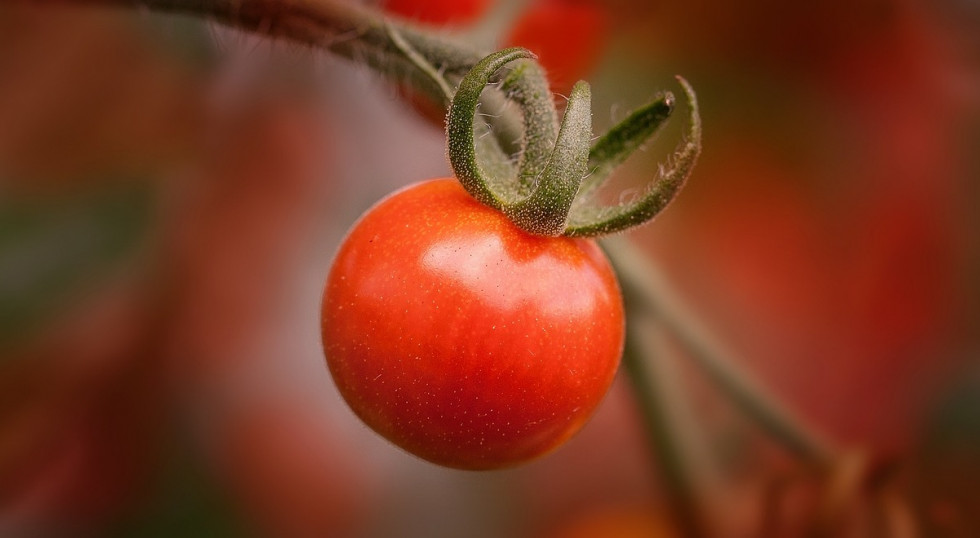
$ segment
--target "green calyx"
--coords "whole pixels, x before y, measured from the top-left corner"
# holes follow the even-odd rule
[[[701,128],[695,94],[686,81],[678,77],[688,102],[689,126],[685,138],[641,195],[628,203],[610,206],[599,205],[594,195],[617,167],[656,133],[669,117],[674,107],[674,97],[666,92],[651,103],[638,109],[592,144],[591,93],[588,83],[580,81],[573,88],[560,123],[554,101],[543,72],[530,51],[520,48],[510,48],[492,54],[479,61],[462,79],[452,99],[447,122],[448,154],[453,171],[465,189],[480,202],[501,211],[518,226],[532,234],[550,236],[597,237],[628,229],[649,221],[675,197],[689,174],[700,151]],[[501,116],[501,103],[514,103],[521,109],[523,129],[514,157],[504,149],[495,124]]]

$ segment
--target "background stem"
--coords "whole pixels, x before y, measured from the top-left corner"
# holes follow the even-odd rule
[[[700,324],[697,319],[670,289],[661,273],[624,238],[613,237],[602,240],[602,244],[616,269],[625,295],[639,301],[656,314],[658,320],[663,323],[674,333],[714,384],[747,415],[753,419],[793,454],[822,469],[832,469],[836,460],[836,450],[826,441],[764,389],[760,383],[738,367],[739,361]]]
[[[708,497],[704,475],[707,470],[701,457],[703,454],[690,435],[691,423],[682,386],[668,363],[670,358],[663,340],[667,336],[650,312],[643,312],[627,298],[627,337],[623,360],[623,364],[641,412],[652,454],[652,460],[659,463],[658,470],[661,476],[675,524],[684,538],[703,538],[709,536],[705,501]]]
[[[436,104],[445,107],[444,85],[432,78],[429,66],[433,67],[453,89],[471,67],[488,53],[442,35],[422,30],[403,20],[386,17],[374,10],[343,0],[24,0],[35,5],[56,5],[118,7],[192,16],[213,21],[248,32],[310,46],[368,66],[393,82],[402,84]],[[523,123],[520,111],[508,105],[501,92],[488,90],[480,100],[492,125],[492,133],[505,153],[518,152]],[[406,44],[427,62],[423,65],[404,52]]]

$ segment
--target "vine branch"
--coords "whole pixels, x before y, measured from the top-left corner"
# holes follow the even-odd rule
[[[381,16],[377,12],[354,3],[337,0],[24,0],[31,5],[60,5],[139,9],[153,12],[193,16],[259,35],[285,40],[323,50],[367,66],[393,80],[406,80],[415,91],[419,91],[436,103],[445,103],[445,86],[432,77],[434,71],[453,86],[484,56],[483,52],[443,36],[423,31],[402,20]]]
[[[634,309],[645,308],[655,313],[659,322],[665,324],[678,338],[704,372],[746,415],[752,418],[792,453],[813,465],[825,470],[834,469],[838,452],[830,443],[787,409],[755,379],[736,366],[740,362],[706,330],[670,290],[660,272],[626,240],[621,238],[606,238],[602,243],[616,269],[626,296],[635,298]]]

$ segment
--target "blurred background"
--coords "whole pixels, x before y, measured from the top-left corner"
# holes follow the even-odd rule
[[[348,227],[363,210],[396,187],[449,174],[440,119],[365,68],[292,44],[261,39],[206,21],[127,10],[19,5],[0,5],[0,536],[48,536],[631,537],[676,536],[658,462],[650,459],[638,410],[621,378],[587,427],[557,453],[517,469],[480,473],[445,470],[403,453],[361,425],[340,399],[325,368],[319,336],[319,298],[331,255]],[[662,216],[629,236],[660,266],[708,326],[738,353],[742,365],[818,431],[886,468],[876,477],[887,501],[873,505],[912,536],[980,537],[980,178],[980,3],[972,0],[867,0],[808,3],[609,0],[373,0],[372,6],[490,49],[518,43],[538,52],[560,95],[579,77],[593,82],[595,131],[601,132],[684,75],[697,90],[704,122],[703,154],[684,192]],[[696,426],[716,463],[712,525],[718,536],[801,536],[825,512],[826,480],[800,468],[694,372],[684,372]],[[681,135],[681,113],[655,142],[629,162],[616,182],[628,193],[647,182]],[[862,525],[841,524],[840,536],[863,536]]]

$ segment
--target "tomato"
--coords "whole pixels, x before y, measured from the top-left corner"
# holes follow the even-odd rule
[[[615,275],[601,250],[591,240],[532,236],[514,226],[504,215],[473,200],[454,179],[423,182],[395,193],[368,211],[346,236],[327,278],[322,306],[322,334],[327,363],[340,392],[354,412],[375,431],[402,448],[429,461],[454,468],[485,469],[511,466],[550,452],[578,431],[596,408],[612,382],[622,351],[625,326],[622,301]]]
[[[486,0],[383,0],[384,11],[411,19],[418,22],[434,25],[470,24],[485,13],[491,2]]]
[[[537,54],[539,63],[544,67],[555,91],[567,96],[575,82],[589,75],[599,62],[609,31],[609,14],[601,3],[590,0],[537,0],[523,13],[519,16],[510,32],[503,41],[503,47],[518,46],[528,48]]]

